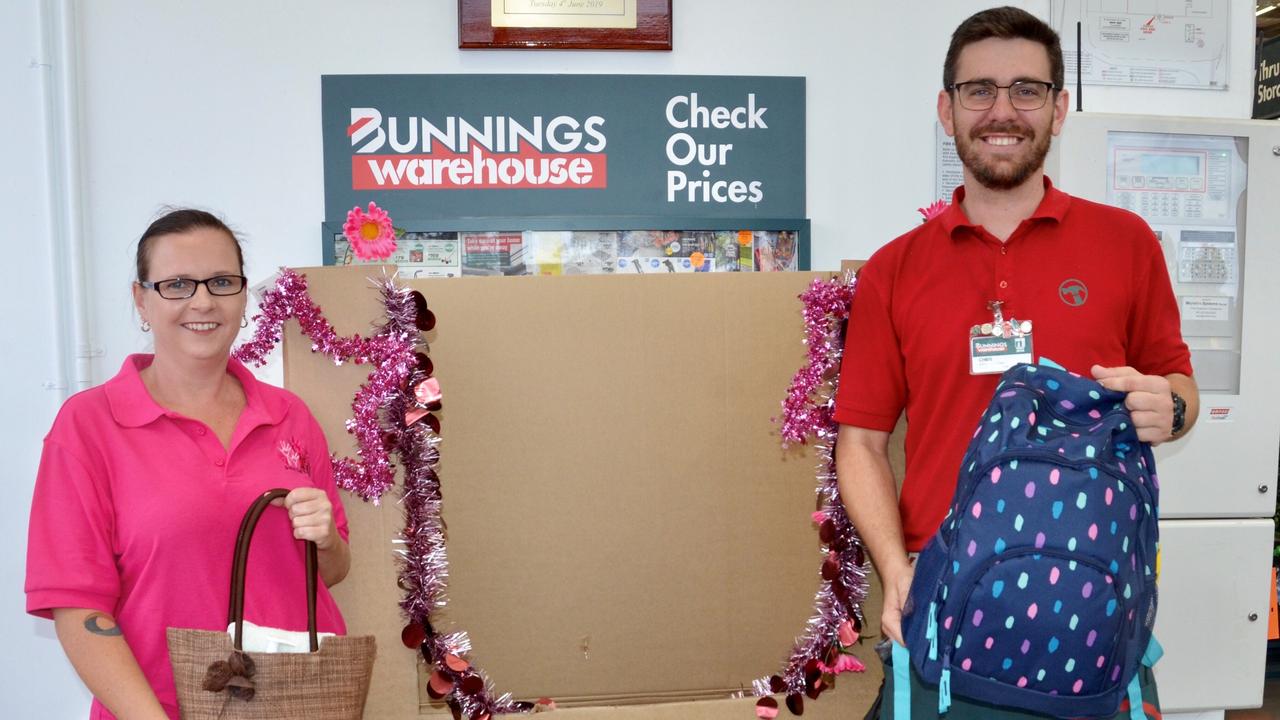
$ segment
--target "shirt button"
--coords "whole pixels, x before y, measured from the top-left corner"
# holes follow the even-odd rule
[[[200,436],[204,436],[206,433],[206,429],[203,427],[197,427],[196,430],[196,434]]]
[[[215,460],[214,464],[219,467],[223,467],[225,463],[224,459],[218,458],[220,459]]]
[[[1007,255],[1007,247],[1003,246],[1002,246],[1000,251],[1002,255]]]
[[[1002,280],[1001,282],[1000,280],[999,286],[1001,289],[1005,289],[1008,285],[1007,281]]]

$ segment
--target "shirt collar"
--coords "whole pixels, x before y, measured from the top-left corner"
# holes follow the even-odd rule
[[[1044,195],[1039,205],[1027,220],[1051,220],[1055,222],[1061,222],[1069,208],[1071,197],[1054,186],[1050,178],[1043,175]],[[958,229],[979,227],[968,220],[962,207],[962,202],[965,196],[965,189],[962,184],[955,189],[951,203],[940,217],[945,233],[954,238]]]
[[[103,385],[112,415],[116,422],[125,427],[142,427],[162,416],[177,416],[156,403],[147,390],[139,373],[153,362],[154,356],[150,354],[134,354],[127,357],[117,375]],[[245,366],[234,358],[228,358],[227,371],[240,382],[245,394],[246,404],[241,422],[249,421],[255,424],[277,424],[283,419],[287,411],[287,400],[279,394],[262,392],[261,384]]]

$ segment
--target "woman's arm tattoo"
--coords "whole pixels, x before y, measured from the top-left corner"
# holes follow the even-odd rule
[[[97,635],[106,636],[122,636],[122,631],[112,618],[104,613],[95,612],[88,615],[84,621],[84,627],[90,632]],[[99,620],[105,620],[106,628]]]

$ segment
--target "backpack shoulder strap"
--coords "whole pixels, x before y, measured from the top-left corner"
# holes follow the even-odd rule
[[[904,646],[894,641],[892,645],[892,659],[894,686],[893,709],[893,720],[911,720],[911,687],[910,670],[911,666],[909,652]]]
[[[1162,658],[1164,651],[1161,645],[1152,633],[1146,650],[1142,658],[1142,664],[1148,667],[1153,667]]]
[[[1147,715],[1145,711],[1141,688],[1141,671],[1135,672],[1127,688],[1127,694],[1129,701],[1129,708],[1130,720],[1147,720]],[[1148,668],[1153,667],[1163,655],[1163,649],[1153,634],[1141,659],[1141,665]]]

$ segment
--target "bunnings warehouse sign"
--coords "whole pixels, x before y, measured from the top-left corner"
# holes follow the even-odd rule
[[[335,75],[322,77],[326,217],[340,220],[351,207],[374,201],[398,218],[627,215],[795,218],[805,216],[805,87],[803,78],[761,77],[604,75]]]

